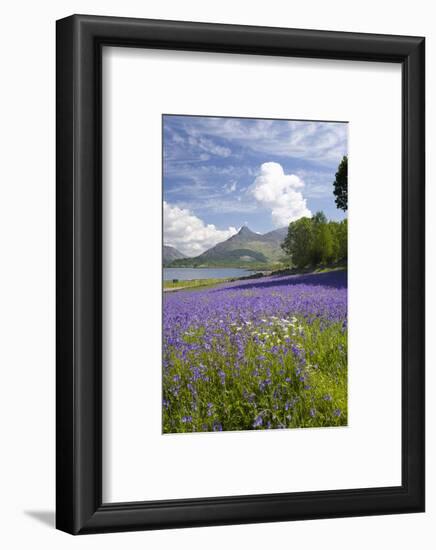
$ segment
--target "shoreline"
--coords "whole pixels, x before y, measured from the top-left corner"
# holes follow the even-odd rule
[[[287,269],[272,271],[263,271],[251,275],[239,277],[230,277],[219,279],[202,279],[182,280],[178,281],[179,286],[171,286],[165,287],[165,283],[175,284],[169,281],[163,281],[163,285],[162,289],[164,294],[170,292],[174,292],[186,290],[201,290],[207,288],[211,288],[223,284],[239,281],[247,281],[277,276],[277,277],[294,276],[314,275],[338,271],[347,271],[348,265],[337,266],[325,267],[321,266],[316,268],[308,268],[304,270]]]

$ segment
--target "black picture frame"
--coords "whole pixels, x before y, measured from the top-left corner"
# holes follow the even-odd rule
[[[152,20],[73,15],[57,22],[57,208],[56,237],[57,393],[56,418],[57,455],[56,524],[58,529],[74,534],[293,520],[417,512],[424,512],[424,240],[425,40],[420,37],[396,36]],[[102,47],[107,45],[146,48],[385,62],[402,64],[402,482],[402,486],[156,501],[102,504],[102,123],[101,102],[102,82],[101,67]]]

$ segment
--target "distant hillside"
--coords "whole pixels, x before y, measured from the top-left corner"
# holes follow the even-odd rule
[[[175,260],[186,258],[186,256],[174,247],[168,245],[164,245],[163,248],[163,265],[167,265],[174,261]]]
[[[260,267],[278,263],[285,256],[280,246],[287,234],[287,228],[278,229],[262,235],[254,232],[244,225],[237,234],[211,248],[195,258],[189,258],[172,261],[172,266],[177,267],[197,267],[201,266],[206,267],[232,266],[245,267]]]
[[[287,235],[288,231],[288,227],[284,227],[272,231],[263,235],[263,238],[270,241],[275,242],[280,242],[280,244],[284,241]]]

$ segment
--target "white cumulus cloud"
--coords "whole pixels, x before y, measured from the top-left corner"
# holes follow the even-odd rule
[[[303,196],[300,190],[304,187],[304,182],[296,175],[289,175],[285,174],[281,165],[275,162],[266,162],[261,165],[260,173],[255,179],[252,185],[250,186],[249,191],[261,205],[271,209],[272,220],[274,225],[278,227],[286,226],[291,222],[303,217],[311,217],[311,212],[306,205],[306,200]]]
[[[212,224],[206,224],[189,210],[172,205],[164,201],[163,205],[164,233],[164,244],[173,246],[183,253],[188,256],[196,256],[220,242],[225,240],[238,232],[234,226],[224,230],[219,230]]]

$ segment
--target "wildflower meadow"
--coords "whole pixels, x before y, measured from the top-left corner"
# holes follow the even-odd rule
[[[224,283],[208,288],[164,293],[163,360],[163,433],[169,433],[347,426],[347,270],[301,275],[274,276]]]

